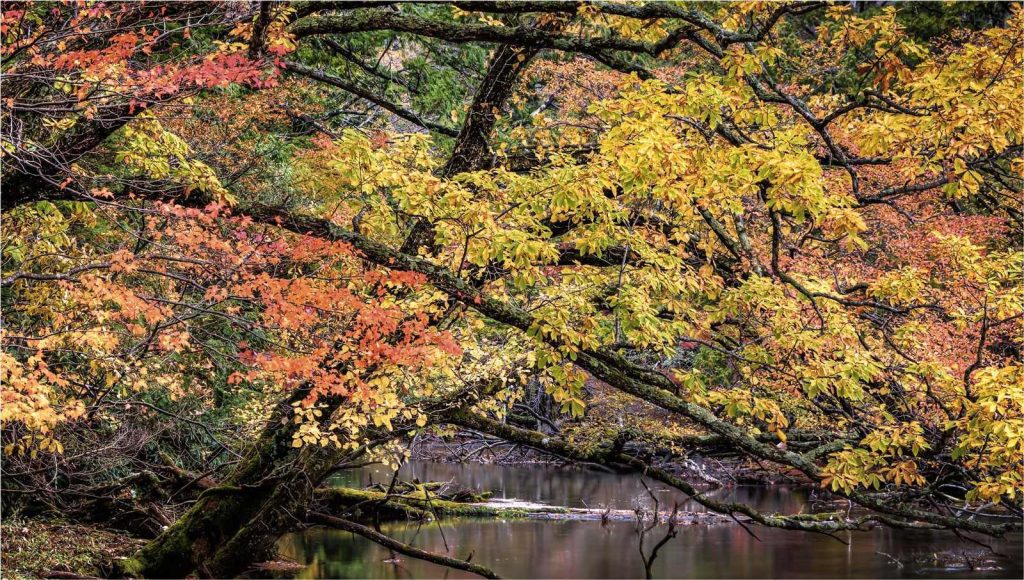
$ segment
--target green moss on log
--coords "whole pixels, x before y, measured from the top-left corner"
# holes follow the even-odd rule
[[[319,488],[315,494],[316,499],[331,513],[346,514],[357,519],[364,519],[374,515],[390,519],[418,519],[460,517],[521,518],[536,513],[567,513],[568,509],[556,507],[526,510],[518,508],[508,508],[478,503],[462,503],[432,498],[428,500],[414,495],[392,495],[389,499],[384,492],[346,488]]]

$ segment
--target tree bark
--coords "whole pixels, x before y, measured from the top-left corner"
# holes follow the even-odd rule
[[[256,444],[245,456],[240,464],[221,485],[204,491],[194,506],[159,536],[122,564],[117,572],[126,576],[162,578],[183,577],[194,572],[206,577],[233,577],[244,571],[251,562],[271,556],[277,538],[295,524],[295,513],[301,513],[312,497],[316,487],[345,455],[344,451],[333,446],[322,447],[309,445],[298,448],[292,447],[292,437],[295,427],[291,417],[292,403],[305,397],[307,391],[299,389],[280,402]],[[330,412],[340,406],[340,401],[331,401],[328,405]],[[332,414],[326,411],[324,422]]]

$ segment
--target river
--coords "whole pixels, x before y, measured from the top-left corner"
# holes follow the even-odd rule
[[[868,532],[842,533],[845,544],[823,535],[750,527],[756,539],[736,523],[681,525],[677,535],[662,548],[651,570],[656,578],[888,578],[911,577],[970,578],[1021,578],[1024,571],[1021,533],[988,543],[1005,557],[996,556],[974,544],[961,542],[953,533],[879,528]],[[396,522],[381,525],[382,532],[418,547],[483,564],[507,578],[643,578],[644,571],[634,522],[466,519],[424,523]],[[639,502],[652,503],[639,475],[537,466],[509,467],[488,465],[411,462],[402,467],[402,480],[453,481],[467,488],[494,491],[494,497],[571,507],[631,509]],[[305,565],[298,578],[461,578],[474,576],[399,555],[353,534],[322,528],[313,528],[283,537],[279,545],[282,554]],[[770,512],[794,513],[810,510],[807,490],[782,486],[739,486],[712,492],[717,499],[741,501]],[[392,471],[380,465],[342,473],[330,482],[335,486],[358,486],[390,481]],[[680,493],[656,482],[647,481],[666,511],[677,501],[682,511],[705,511]],[[665,534],[665,525],[650,531],[644,544],[647,552]]]

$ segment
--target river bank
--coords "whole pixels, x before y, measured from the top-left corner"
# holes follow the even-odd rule
[[[750,485],[797,485],[810,483],[799,471],[769,466],[732,453],[719,455],[697,453],[681,457],[665,451],[661,453],[649,453],[643,457],[653,465],[699,486]],[[411,458],[415,461],[448,464],[460,464],[469,463],[487,465],[518,467],[538,465],[561,468],[581,467],[578,463],[528,447],[490,438],[482,438],[464,434],[453,437],[422,436],[410,449]],[[602,471],[610,471],[607,467],[596,465],[583,466]]]

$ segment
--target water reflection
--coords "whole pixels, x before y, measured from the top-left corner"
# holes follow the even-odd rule
[[[639,475],[610,473],[590,470],[568,469],[546,466],[511,467],[475,464],[449,464],[425,462],[409,462],[402,467],[400,477],[405,480],[416,478],[420,481],[454,481],[457,485],[480,491],[492,491],[497,499],[513,499],[559,506],[600,508],[631,509],[637,501],[649,502],[649,498]],[[798,513],[807,500],[804,490],[782,487],[741,486],[733,488],[710,491],[708,495],[720,500],[732,500],[744,502],[766,511],[788,513]],[[376,483],[389,484],[394,471],[385,466],[371,466],[341,473],[329,482],[334,486],[363,487]],[[688,499],[684,494],[648,478],[647,484],[658,497],[663,509],[670,510],[674,502],[679,502],[681,511],[706,511],[704,507]]]
[[[760,542],[735,524],[685,526],[662,551],[652,570],[657,577],[724,578],[891,578],[908,576],[953,578],[1022,577],[1021,534],[994,543],[996,549],[1011,556],[1008,562],[978,559],[979,547],[962,543],[950,533],[881,529],[842,536],[851,542],[847,546],[825,536],[754,528]],[[562,521],[461,519],[429,524],[393,523],[382,526],[382,531],[400,540],[433,551],[446,553],[487,565],[503,576],[514,578],[623,578],[644,576],[632,522]],[[495,490],[498,497],[521,499],[555,505],[628,508],[646,494],[637,476],[537,468],[417,463],[404,467],[401,477],[432,481],[453,479],[468,487]],[[459,578],[473,576],[395,554],[358,536],[328,529],[316,528],[282,538],[280,548],[285,555],[308,565],[299,578]],[[803,491],[780,488],[740,487],[722,496],[752,503],[762,509],[797,513],[807,499]],[[932,555],[945,550],[976,555],[972,561],[989,566],[998,562],[999,570],[940,570]],[[355,485],[390,481],[391,473],[385,469],[370,468],[341,475],[334,484]],[[684,499],[673,491],[654,487],[665,503]],[[663,528],[649,536],[659,540]],[[698,509],[691,502],[684,509]]]

